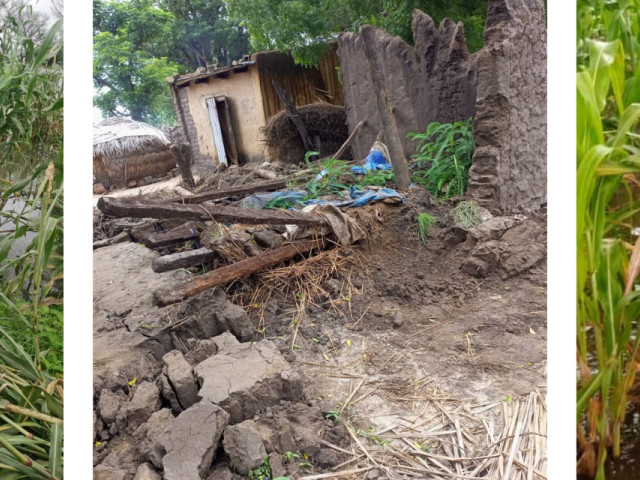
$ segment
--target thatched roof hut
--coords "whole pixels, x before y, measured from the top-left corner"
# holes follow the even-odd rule
[[[175,161],[169,149],[171,141],[163,132],[147,124],[126,119],[116,118],[109,118],[94,126],[94,140],[93,161],[94,175],[97,181],[109,187],[125,188],[129,180],[136,180],[149,176],[153,177],[162,175],[176,167]]]

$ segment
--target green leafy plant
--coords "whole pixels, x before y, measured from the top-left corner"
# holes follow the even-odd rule
[[[640,293],[635,288],[640,267],[640,241],[633,242],[631,232],[640,211],[636,184],[640,170],[637,151],[640,146],[637,127],[640,116],[640,75],[638,71],[638,43],[634,33],[640,26],[638,13],[639,2],[601,2],[578,0],[577,140],[577,338],[578,362],[576,415],[578,423],[579,469],[582,474],[595,475],[598,480],[605,480],[605,465],[609,454],[618,459],[621,453],[621,428],[626,416],[629,391],[637,386],[636,363],[640,345],[638,322],[640,315]]]
[[[341,420],[341,416],[339,411],[329,411],[325,414],[325,418],[335,420],[336,422],[340,422]]]
[[[392,170],[367,170],[365,174],[357,183],[361,186],[375,186],[384,187],[387,185],[395,182],[395,175]]]
[[[454,222],[464,228],[471,228],[483,222],[483,216],[479,206],[475,201],[461,201],[449,214]]]
[[[0,479],[24,478],[62,480],[63,476],[63,418],[62,289],[63,255],[62,82],[62,68],[59,62],[62,45],[58,35],[62,22],[55,23],[48,33],[34,39],[25,36],[26,29],[19,18],[0,18],[0,164],[3,173],[8,178],[0,180],[0,243],[0,292]],[[17,257],[11,256],[12,246],[19,243],[26,246]]]
[[[468,180],[468,172],[472,162],[472,157],[475,146],[471,126],[471,119],[463,122],[457,122],[450,124],[442,124],[435,122],[428,125],[425,133],[409,133],[408,137],[418,142],[416,153],[413,157],[421,166],[429,166],[426,170],[415,176],[413,181],[425,187],[437,198],[448,198],[456,196],[462,196],[466,191]]]
[[[62,24],[61,20],[55,23],[39,45],[35,44],[33,39],[24,36],[25,29],[18,18],[0,18],[0,106],[0,173],[19,178],[24,174],[32,173],[32,166],[39,164],[41,158],[54,158],[62,144],[62,69],[58,61],[62,46],[57,36]],[[30,22],[27,16],[22,22]]]
[[[319,155],[319,152],[308,152],[305,156],[305,161],[311,170],[319,175],[322,174],[321,178],[317,180],[314,179],[307,183],[305,187],[307,194],[306,200],[321,197],[325,195],[334,194],[343,195],[343,191],[348,189],[349,185],[341,182],[340,177],[344,176],[349,177],[356,183],[355,176],[343,160],[327,159],[321,161],[319,167],[312,164],[310,160],[311,156]]]
[[[272,470],[269,461],[269,457],[265,456],[261,465],[253,470],[249,471],[248,476],[250,479],[263,480],[267,480],[271,478],[272,474]]]
[[[3,198],[31,186],[36,191],[28,197],[29,212],[39,212],[39,216],[2,212],[3,216],[8,215],[16,224],[15,234],[0,236],[0,270],[5,271],[12,266],[15,270],[15,277],[3,286],[0,297],[4,310],[10,314],[12,330],[20,337],[20,344],[7,329],[0,326],[0,424],[5,423],[7,427],[0,437],[0,463],[5,470],[31,478],[62,479],[63,392],[61,370],[62,352],[54,349],[62,344],[61,338],[55,334],[61,335],[62,318],[43,306],[49,303],[61,303],[60,292],[54,293],[56,284],[61,279],[62,263],[62,177],[56,174],[55,165],[51,162],[45,170],[37,168],[33,176],[5,191]],[[6,261],[13,240],[31,231],[35,236],[24,255],[15,260]],[[20,303],[9,299],[24,293],[31,298],[30,302]]]
[[[291,451],[288,451],[283,454],[283,458],[285,462],[286,463],[290,463],[295,457],[295,459],[299,459],[300,457],[300,455]]]
[[[434,216],[427,213],[423,213],[418,215],[417,219],[418,225],[418,229],[419,235],[423,243],[426,243],[427,236],[428,232],[433,225],[437,222],[437,218]]]

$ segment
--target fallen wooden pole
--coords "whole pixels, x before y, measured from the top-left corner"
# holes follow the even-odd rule
[[[325,225],[325,220],[318,215],[285,210],[263,210],[205,204],[195,205],[182,204],[132,198],[103,197],[98,200],[97,208],[106,215],[117,217],[150,218],[162,219],[177,218],[187,221],[191,220],[200,221],[215,221],[223,223],[240,223],[250,225],[294,225],[317,226]]]
[[[195,231],[187,224],[185,224],[165,232],[149,235],[145,240],[145,245],[150,248],[156,248],[170,245],[190,240],[195,237]]]
[[[175,270],[182,268],[186,268],[210,262],[219,256],[214,250],[206,248],[199,248],[199,249],[176,253],[154,258],[152,262],[152,270],[157,273],[160,273]]]
[[[192,195],[185,197],[177,197],[166,200],[166,201],[174,203],[196,204],[203,203],[207,201],[220,199],[235,196],[242,196],[253,193],[271,191],[286,187],[289,180],[285,179],[280,179],[272,181],[257,184],[245,185],[226,189],[216,190],[200,194]]]
[[[114,237],[94,242],[93,245],[93,250],[104,247],[120,243],[130,242],[131,240],[127,232],[122,232]]]
[[[229,283],[240,278],[248,276],[261,270],[275,266],[293,258],[297,255],[323,246],[323,240],[307,240],[287,245],[279,249],[270,251],[259,256],[249,258],[215,270],[187,281],[175,288],[169,288],[158,290],[153,294],[153,304],[160,307],[178,303],[203,292]]]

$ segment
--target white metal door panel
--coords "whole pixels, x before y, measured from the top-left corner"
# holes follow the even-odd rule
[[[206,102],[209,115],[212,126],[214,141],[218,155],[219,162],[228,166],[227,158],[224,145],[220,123],[216,107],[216,102],[214,98],[208,98]]]

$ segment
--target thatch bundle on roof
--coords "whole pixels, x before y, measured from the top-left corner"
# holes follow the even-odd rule
[[[348,137],[347,117],[344,107],[337,106],[325,103],[315,103],[296,108],[310,138],[313,143],[316,136],[320,137],[321,147],[320,151],[321,157],[329,156],[337,152]],[[268,155],[271,160],[295,164],[303,161],[306,153],[303,142],[293,122],[284,110],[270,117],[262,132]],[[341,160],[351,160],[351,149],[347,149]]]
[[[94,142],[93,161],[94,175],[97,181],[109,187],[125,188],[129,180],[136,180],[149,176],[154,177],[162,175],[176,167],[175,161],[169,149],[170,139],[161,131],[149,125],[126,119],[110,118],[94,126]]]

